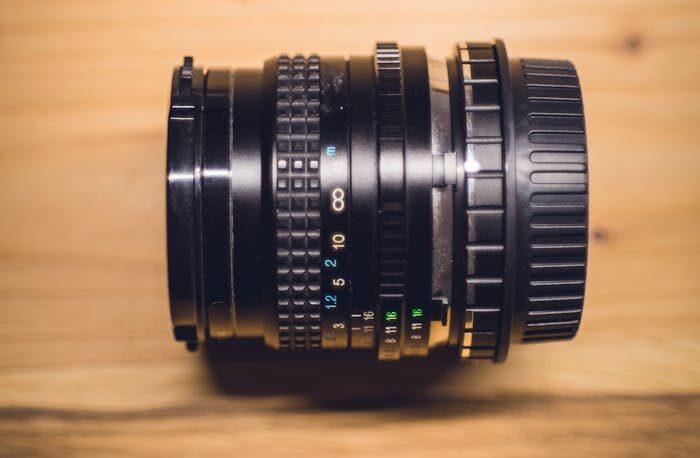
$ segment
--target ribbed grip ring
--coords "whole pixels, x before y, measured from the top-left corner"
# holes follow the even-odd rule
[[[516,304],[521,304],[522,342],[530,342],[573,338],[578,330],[582,314],[587,254],[588,202],[587,152],[582,102],[578,77],[572,64],[568,61],[523,59],[510,64],[514,83],[515,104],[518,108],[517,117],[527,121],[526,125],[521,124],[517,129],[518,214],[518,259],[522,261],[518,277]]]
[[[320,149],[319,133],[320,125],[320,62],[317,56],[308,57],[297,56],[292,59],[284,55],[278,58],[277,73],[277,90],[275,138],[276,160],[275,207],[277,248],[276,297],[280,350],[320,349],[321,336],[320,327],[321,271],[320,250],[320,178],[319,171]]]
[[[493,360],[496,356],[500,333],[510,331],[501,329],[501,319],[504,312],[504,258],[505,240],[504,161],[501,116],[500,84],[494,45],[490,43],[468,43],[458,45],[457,56],[458,68],[464,93],[465,151],[466,212],[467,236],[466,257],[467,261],[466,284],[466,306],[464,314],[464,330],[461,353],[462,359],[482,359]]]

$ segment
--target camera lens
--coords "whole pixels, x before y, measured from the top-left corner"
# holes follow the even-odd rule
[[[510,344],[572,339],[579,327],[583,305],[587,254],[588,198],[587,153],[581,92],[576,71],[568,60],[509,59],[502,41],[458,44],[448,59],[430,59],[422,48],[379,42],[373,55],[352,57],[283,55],[267,60],[261,69],[201,69],[188,57],[173,72],[167,148],[167,221],[170,306],[175,338],[193,348],[206,339],[263,338],[268,346],[281,350],[354,349],[375,352],[380,361],[428,356],[432,350],[447,346],[461,359],[505,361]]]

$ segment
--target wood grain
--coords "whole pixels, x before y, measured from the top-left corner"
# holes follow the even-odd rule
[[[700,4],[696,1],[455,1],[439,2],[316,1],[310,2],[52,1],[2,1],[0,7],[0,456],[156,456],[161,455],[320,456],[696,456],[700,454],[700,275],[700,153]],[[592,244],[584,326],[575,342],[514,348],[506,365],[473,367],[421,362],[404,367],[386,366],[355,356],[322,355],[287,359],[246,344],[214,347],[204,354],[188,354],[170,339],[164,259],[164,143],[169,71],[188,52],[202,65],[256,66],[277,52],[369,53],[375,39],[395,39],[406,44],[425,44],[433,55],[446,55],[457,40],[504,37],[512,56],[569,58],[577,64],[584,91],[590,152]]]

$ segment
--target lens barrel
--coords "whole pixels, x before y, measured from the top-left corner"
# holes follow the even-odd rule
[[[508,58],[502,41],[459,44],[447,60],[430,59],[423,49],[379,42],[373,56],[330,57],[284,55],[267,60],[262,69],[202,70],[189,56],[173,72],[167,151],[167,224],[170,306],[175,338],[193,349],[207,339],[257,337],[279,350],[353,349],[375,351],[380,361],[428,356],[434,348],[449,347],[463,360],[505,361],[510,344],[572,339],[579,327],[583,305],[587,257],[588,197],[587,152],[581,91],[575,69],[569,61]]]

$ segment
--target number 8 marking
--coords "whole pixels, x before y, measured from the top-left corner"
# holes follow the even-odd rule
[[[345,195],[343,189],[339,188],[334,188],[331,195],[332,199],[332,210],[336,213],[341,213],[345,207],[345,203],[344,199]]]

